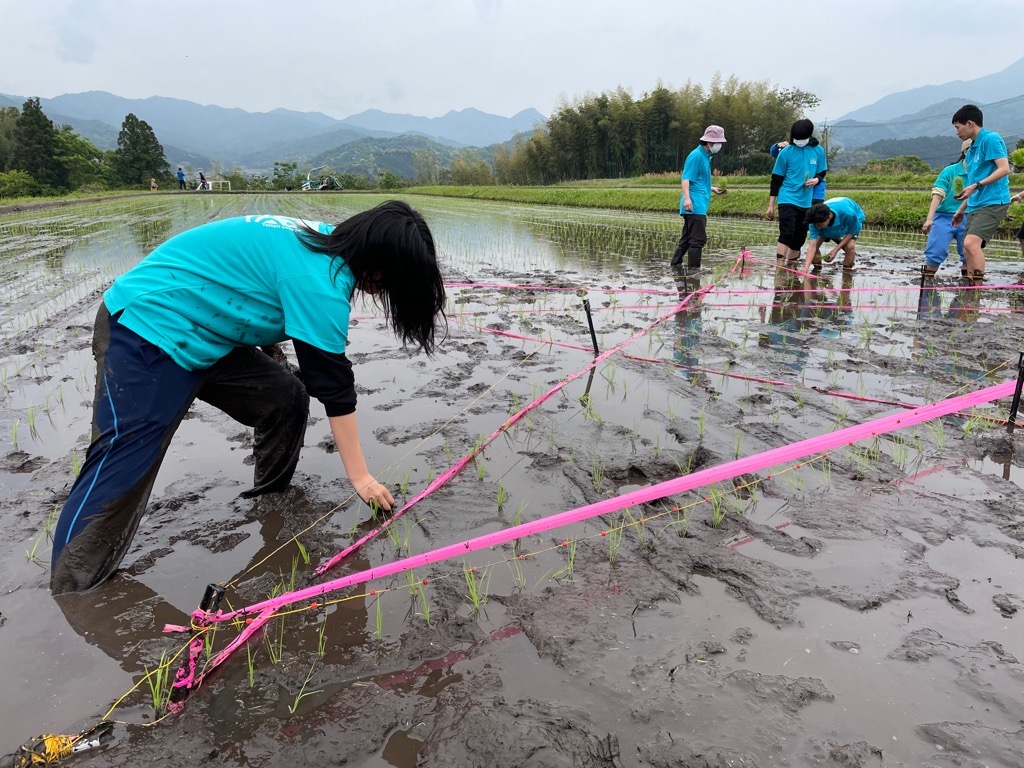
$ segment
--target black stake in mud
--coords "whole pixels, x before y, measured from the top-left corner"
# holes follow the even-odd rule
[[[1024,351],[1020,355],[1018,365],[1018,375],[1013,399],[1011,405],[1008,421],[1008,433],[1012,434],[1015,428],[1015,424],[1021,399],[1022,387],[1024,384]]]
[[[224,586],[212,583],[207,585],[203,598],[198,608],[207,613],[215,611],[219,608],[220,603],[225,593]]]
[[[589,326],[595,357],[599,356],[599,349],[591,313],[589,299],[584,299],[583,304],[586,314]]]

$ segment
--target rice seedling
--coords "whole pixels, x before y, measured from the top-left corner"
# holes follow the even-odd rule
[[[383,633],[383,617],[382,608],[379,596],[375,602],[375,628],[374,633],[377,638],[381,640]]]
[[[698,416],[698,435],[701,440],[704,438],[706,432],[705,428],[706,406],[701,408],[701,410]]]
[[[19,448],[18,436],[18,432],[20,423],[20,419],[15,419],[11,427],[11,442],[15,449]]]
[[[714,486],[710,488],[708,499],[712,510],[712,527],[718,528],[725,519],[727,511],[724,501],[724,494]]]
[[[738,459],[741,454],[743,435],[743,431],[737,431],[735,438],[734,445],[734,457]]]
[[[430,615],[430,603],[425,591],[423,583],[419,582],[416,587],[416,589],[420,602],[421,609],[418,615],[422,616],[427,626],[431,626]]]
[[[290,714],[295,714],[301,700],[307,696],[314,695],[318,693],[322,693],[323,690],[307,691],[306,688],[312,679],[315,670],[316,660],[314,659],[299,691],[295,697],[292,703],[288,708]]]
[[[620,516],[619,523],[609,529],[606,536],[608,544],[609,561],[613,565],[616,563],[618,554],[622,544],[625,532],[624,516]]]
[[[255,674],[254,665],[254,658],[255,654],[250,643],[246,643],[247,676],[250,688],[254,687]]]
[[[945,447],[945,439],[944,426],[941,419],[934,419],[927,422],[926,423],[934,441],[940,450]]]
[[[497,495],[497,506],[500,511],[508,497],[508,492],[501,479],[498,480]]]
[[[318,644],[317,653],[322,659],[325,655],[326,651],[326,638],[327,616],[324,615],[318,631]]]
[[[310,563],[310,556],[307,549],[300,540],[296,538],[295,542],[304,565],[308,566]]]
[[[465,581],[467,585],[467,600],[473,607],[474,611],[479,611],[480,607],[487,602],[489,594],[489,584],[491,576],[491,568],[485,568],[482,574],[478,575],[477,567],[463,568]]]
[[[159,712],[163,710],[168,702],[171,693],[172,673],[170,667],[171,660],[167,658],[166,652],[162,652],[160,660],[155,669],[151,671],[148,667],[144,667],[146,680],[150,691],[152,705],[155,712]]]
[[[592,455],[591,476],[595,493],[600,494],[605,476],[605,467],[599,456]]]

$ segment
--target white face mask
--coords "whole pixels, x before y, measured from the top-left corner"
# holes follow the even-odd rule
[[[718,143],[710,144],[710,150],[712,154],[716,154],[722,149],[722,144]]]
[[[795,139],[792,143],[798,147],[806,147],[809,143],[809,139]]]

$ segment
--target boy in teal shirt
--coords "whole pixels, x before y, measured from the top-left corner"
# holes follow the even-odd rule
[[[854,266],[856,256],[855,244],[865,220],[865,215],[860,206],[849,198],[837,197],[811,206],[806,217],[808,222],[810,243],[803,270],[808,271],[816,261],[820,264],[818,254],[822,244],[828,239],[838,244],[824,257],[827,262],[832,262],[841,249],[844,253],[843,268],[849,270]]]
[[[966,154],[967,174],[967,187],[955,198],[962,202],[952,219],[953,226],[960,225],[966,210],[967,222],[964,242],[968,283],[978,287],[984,282],[985,272],[984,247],[994,234],[1008,210],[1010,202],[1009,185],[1009,162],[1005,144],[998,134],[983,128],[983,113],[976,105],[968,104],[957,110],[951,121],[960,140],[972,139],[972,144]]]

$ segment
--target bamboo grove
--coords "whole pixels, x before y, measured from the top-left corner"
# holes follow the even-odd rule
[[[766,150],[773,142],[787,138],[790,124],[819,102],[816,96],[798,89],[782,90],[766,81],[741,81],[735,77],[716,75],[708,87],[690,82],[675,91],[660,84],[636,100],[624,87],[560,104],[544,126],[536,129],[531,136],[494,148],[494,167],[499,184],[536,185],[595,178],[617,178],[679,170],[687,153],[693,149],[707,124],[723,125],[728,141],[716,163],[719,172],[769,173],[772,161]]]

